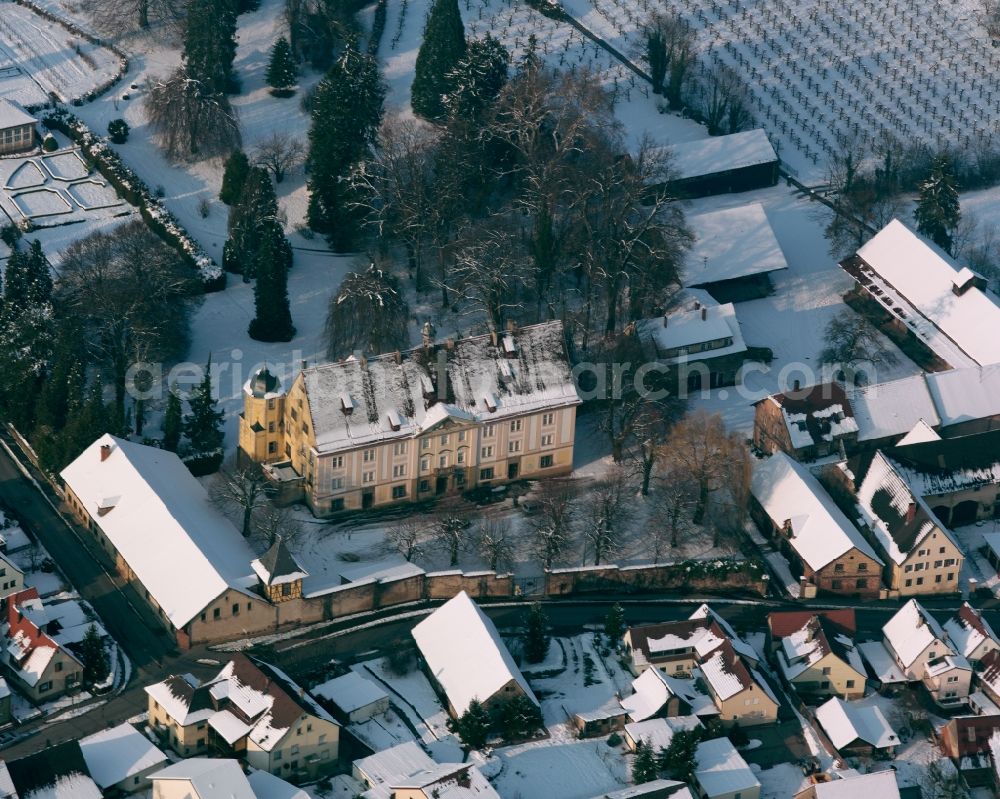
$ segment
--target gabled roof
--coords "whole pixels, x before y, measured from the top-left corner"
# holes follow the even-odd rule
[[[937,656],[943,655],[948,645],[946,636],[942,627],[915,599],[911,599],[898,610],[882,627],[885,640],[892,648],[904,669],[908,669],[926,648],[937,640],[944,648]]]
[[[462,591],[444,604],[413,628],[412,635],[430,671],[443,690],[457,715],[463,714],[473,699],[485,702],[512,680],[519,685],[527,698],[537,705],[538,701],[492,622],[466,592]]]
[[[224,797],[228,799],[256,799],[253,791],[238,762],[233,759],[218,759],[197,757],[182,760],[150,775],[150,779],[170,781],[179,780],[189,781],[200,799],[213,799]]]
[[[897,446],[907,446],[915,444],[941,440],[941,437],[922,417],[897,444]]]
[[[779,639],[800,629],[812,618],[816,616],[822,617],[840,633],[853,637],[857,629],[855,611],[852,607],[826,610],[780,611],[771,612],[768,616],[768,625],[774,639]]]
[[[978,367],[960,368],[926,375],[926,382],[933,399],[942,426],[949,426],[1000,414],[1000,364]]]
[[[822,616],[816,615],[807,620],[800,629],[796,630],[781,638],[781,647],[778,652],[778,662],[787,679],[793,680],[831,654],[853,669],[863,678],[867,675],[862,660],[851,639],[836,629],[830,621]]]
[[[306,791],[266,771],[251,769],[246,778],[252,789],[256,799],[311,799],[310,794]]]
[[[46,748],[39,752],[6,763],[7,774],[20,799],[101,799],[102,793],[89,774],[78,742],[71,741]]]
[[[634,741],[644,740],[652,746],[654,753],[668,747],[675,733],[680,730],[692,730],[702,726],[697,716],[690,715],[665,718],[655,718],[626,724],[624,728]]]
[[[501,334],[478,336],[400,353],[324,364],[304,369],[300,376],[312,418],[317,450],[322,453],[348,449],[382,441],[413,438],[450,416],[461,421],[489,421],[551,408],[574,406],[581,402],[574,383],[566,354],[562,323],[557,321],[519,328]],[[345,414],[344,397],[350,398],[351,412]]]
[[[349,713],[384,699],[388,698],[388,694],[374,682],[353,671],[318,685],[310,690],[313,695],[331,702],[344,713]]]
[[[299,565],[289,550],[282,537],[278,536],[270,548],[258,559],[252,560],[251,567],[264,585],[269,586],[293,582],[304,579],[310,575]]]
[[[887,456],[892,460],[903,477],[922,497],[945,494],[1000,483],[1000,429],[977,434],[945,439],[937,439],[904,445],[900,443],[887,451]]]
[[[838,697],[834,697],[816,709],[816,719],[821,725],[835,747],[840,750],[857,742],[868,744],[880,750],[898,745],[900,741],[877,706],[865,706],[844,702]]]
[[[941,423],[932,390],[929,384],[934,375],[919,374],[891,381],[870,384],[853,390],[851,401],[858,427],[858,441],[863,442],[904,435],[921,423],[935,427]]]
[[[688,254],[682,274],[685,286],[697,286],[786,269],[788,264],[761,203],[755,202],[743,206],[687,216],[686,221],[696,239]]]
[[[79,746],[90,774],[100,788],[105,789],[156,766],[167,762],[167,756],[133,726],[125,722],[115,727],[95,733],[80,740]]]
[[[668,311],[665,316],[641,320],[637,325],[640,337],[652,343],[658,357],[666,364],[704,360],[745,352],[747,348],[733,303],[702,306],[697,300],[699,307],[685,307]],[[722,346],[701,350],[695,345],[706,345],[713,342],[725,342]]]
[[[712,137],[695,141],[676,143],[670,147],[672,168],[676,171],[676,179],[684,180],[764,164],[777,162],[778,158],[764,130],[759,128],[748,131]]]
[[[801,558],[816,572],[854,548],[877,562],[882,563],[870,545],[835,503],[807,468],[781,451],[755,465],[751,486],[752,493],[771,519],[780,527],[787,521],[791,521],[792,533],[789,542]]]
[[[870,799],[900,799],[900,794],[894,770],[886,770],[865,774],[854,774],[847,776],[837,777],[827,782],[821,782],[810,787],[814,792],[815,799],[858,799],[858,797],[870,797]],[[805,790],[795,796],[804,796]]]
[[[792,446],[796,450],[816,445],[822,442],[831,442],[850,434],[859,432],[851,403],[841,385],[835,382],[828,382],[786,392],[773,394],[756,403],[770,403],[779,408]]]
[[[1000,339],[983,335],[982,330],[1000,328],[1000,308],[989,293],[969,284],[954,260],[939,248],[912,231],[897,219],[893,219],[858,251],[857,258],[864,264],[855,276],[866,285],[870,285],[893,302],[888,305],[928,346],[953,367],[1000,363]],[[957,294],[955,288],[968,286]]]
[[[981,683],[990,689],[994,695],[1000,696],[1000,652],[995,650],[986,653],[979,663],[980,671],[978,674],[978,678]]]
[[[657,668],[647,668],[639,677],[632,681],[633,694],[622,698],[621,705],[633,721],[642,721],[659,713],[670,698],[676,695],[669,683],[667,677]]]
[[[986,640],[990,639],[1000,647],[1000,642],[992,628],[980,612],[974,608],[967,602],[963,602],[954,616],[950,617],[945,623],[943,627],[956,649],[957,653],[967,658]]]
[[[201,687],[200,683],[192,674],[172,675],[160,682],[144,687],[145,692],[165,710],[167,714],[179,724],[183,726],[208,720],[215,712],[208,690]]]
[[[688,618],[692,620],[709,618],[715,621],[729,639],[738,654],[756,664],[760,659],[760,654],[748,643],[737,634],[732,626],[719,614],[707,604],[703,602]]]
[[[175,453],[143,445],[106,434],[87,447],[60,475],[176,629],[181,629],[228,589],[248,594],[248,586],[255,582],[250,565],[255,555],[237,529],[215,508],[204,489]],[[109,497],[115,497],[114,506],[101,515],[97,511]]]
[[[26,112],[19,105],[8,99],[4,98],[0,98],[0,130],[31,124],[35,124],[39,121]]]
[[[727,738],[719,738],[701,742],[697,745],[695,758],[696,762],[694,777],[708,797],[728,796],[734,793],[748,790],[761,786],[754,773]]]
[[[722,702],[754,686],[760,690],[778,706],[780,703],[769,685],[759,672],[751,668],[737,655],[730,642],[726,639],[721,646],[714,650],[711,656],[699,663],[698,669],[715,694]]]
[[[70,650],[62,646],[43,630],[49,621],[43,605],[35,588],[31,587],[11,595],[6,600],[6,622],[3,626],[4,644],[1,659],[26,684],[33,687],[41,680],[54,657],[60,652],[66,657],[80,664],[79,658]]]

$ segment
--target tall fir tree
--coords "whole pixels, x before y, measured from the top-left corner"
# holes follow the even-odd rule
[[[179,448],[183,427],[183,411],[180,397],[175,386],[171,386],[168,390],[166,407],[163,424],[163,435],[162,444],[164,449],[176,453]]]
[[[414,78],[411,90],[411,103],[414,113],[428,120],[436,121],[445,119],[447,112],[443,99],[455,89],[453,71],[466,53],[465,33],[457,0],[435,0],[426,20],[421,44],[416,61]]]
[[[636,785],[652,782],[658,778],[658,770],[656,757],[651,744],[648,740],[641,739],[636,743],[632,771],[632,781]]]
[[[292,95],[298,78],[298,70],[291,47],[287,39],[283,35],[273,45],[266,74],[266,81],[273,95],[280,97],[288,97]]]
[[[488,33],[484,38],[473,40],[469,45],[465,54],[448,74],[448,79],[454,86],[444,99],[444,105],[449,118],[457,117],[472,122],[478,122],[486,110],[492,107],[507,81],[510,55],[501,42]]]
[[[233,208],[229,217],[229,237],[224,248],[224,265],[226,269],[243,275],[246,282],[255,276],[262,233],[268,225],[278,220],[278,206],[277,199],[269,173],[263,167],[251,167],[245,179],[239,201]]]
[[[920,184],[918,202],[914,214],[917,225],[918,232],[926,236],[948,253],[953,255],[954,235],[961,219],[960,202],[955,178],[948,155],[942,154],[934,159],[929,177]]]
[[[311,229],[327,235],[333,248],[343,252],[355,245],[359,232],[361,212],[354,207],[354,193],[350,180],[353,170],[371,156],[382,120],[385,91],[376,63],[372,57],[359,51],[352,38],[347,42],[341,55],[318,85],[313,96],[309,137],[309,199],[308,218]]]
[[[199,82],[202,94],[226,94],[236,91],[237,85],[233,64],[236,52],[237,10],[235,0],[188,0],[183,47],[183,63],[189,79]]]
[[[524,643],[524,652],[526,660],[530,663],[539,663],[544,660],[548,652],[550,641],[547,626],[547,619],[541,604],[536,602],[531,607],[528,614]]]
[[[83,666],[82,680],[85,685],[90,686],[103,682],[110,675],[110,665],[108,655],[103,641],[97,629],[96,625],[92,623],[88,626],[80,646],[80,655]]]
[[[457,734],[468,748],[476,750],[481,749],[486,745],[490,728],[490,715],[478,699],[473,699],[465,712],[458,719],[448,721],[448,729]]]
[[[239,202],[247,176],[252,168],[247,156],[242,150],[238,149],[232,152],[225,162],[223,177],[219,197],[221,201],[228,205],[233,205]]]
[[[292,251],[277,221],[270,221],[261,232],[255,267],[256,281],[254,288],[255,316],[248,328],[249,337],[259,341],[290,341],[296,333],[291,317],[287,287],[287,273]]]
[[[191,391],[188,401],[190,411],[184,420],[183,429],[195,454],[206,457],[221,452],[224,439],[222,425],[224,414],[218,407],[218,402],[213,394],[211,376],[211,358],[208,359],[202,382]]]

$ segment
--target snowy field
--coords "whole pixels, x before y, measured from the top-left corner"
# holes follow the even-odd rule
[[[757,122],[766,129],[783,160],[808,181],[820,179],[840,137],[871,143],[887,135],[904,142],[921,141],[935,147],[999,143],[994,135],[1000,116],[1000,95],[990,78],[1000,66],[1000,54],[992,48],[971,4],[915,0],[880,3],[875,0],[772,0],[712,0],[708,3],[695,0],[565,0],[568,12],[626,54],[638,54],[643,46],[641,27],[654,11],[675,10],[696,31],[700,78],[716,64],[726,64],[745,77]]]
[[[64,103],[80,98],[108,83],[120,70],[119,57],[110,50],[96,46],[38,15],[30,9],[10,2],[1,2],[0,7],[0,97],[6,97],[27,106],[39,106],[47,103],[51,94]]]

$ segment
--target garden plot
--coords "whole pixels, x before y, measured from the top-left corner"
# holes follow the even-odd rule
[[[0,17],[0,94],[28,106],[44,105],[52,94],[64,103],[86,96],[110,82],[121,69],[120,58],[109,50],[92,44],[68,30],[41,17],[29,8],[5,2]]]
[[[635,53],[643,48],[641,27],[654,11],[676,11],[696,32],[699,61],[695,77],[704,78],[710,69],[723,63],[745,77],[754,115],[780,149],[783,161],[790,162],[807,180],[819,176],[841,140],[870,144],[890,137],[903,143],[920,142],[930,146],[968,149],[1000,145],[995,133],[1000,117],[1000,91],[991,78],[1000,67],[1000,53],[991,47],[971,8],[922,0],[849,0],[845,3],[834,0],[641,0],[569,0],[565,5],[571,14],[582,17],[622,50]]]
[[[67,181],[83,179],[89,175],[89,169],[77,150],[71,150],[50,155],[41,156],[42,164],[51,177],[57,180]]]
[[[121,201],[112,187],[105,183],[94,180],[83,180],[69,185],[66,190],[79,207],[85,210],[95,210],[120,205]]]
[[[24,218],[35,220],[70,213],[72,208],[68,200],[56,189],[43,187],[19,192],[11,195],[11,201]]]
[[[3,188],[9,190],[16,190],[29,188],[43,185],[46,181],[47,177],[39,166],[35,160],[23,161],[8,178]]]

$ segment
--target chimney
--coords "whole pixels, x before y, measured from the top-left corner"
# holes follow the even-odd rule
[[[447,338],[445,342],[445,346],[448,351],[454,350],[455,341],[451,338]]]
[[[394,360],[397,365],[400,365],[402,361],[401,352],[398,350],[396,350],[393,356]]]
[[[489,336],[490,334],[490,340],[493,347],[498,347],[498,336],[496,330],[491,330]]]
[[[793,383],[793,390],[796,392],[800,391],[801,387],[801,383],[797,378]]]
[[[107,460],[111,453],[111,445],[107,444],[103,444],[100,448],[100,459],[102,463]]]
[[[308,361],[304,359],[302,360],[301,361],[301,370],[305,371],[307,369],[308,365]]]
[[[663,327],[666,328],[668,327],[668,316],[665,314],[663,318]]]
[[[915,517],[916,513],[916,503],[912,500],[907,507],[906,518],[906,523],[908,524],[912,523]]]
[[[701,305],[700,301],[696,300],[695,300],[694,305],[694,309],[698,311],[701,307]]]
[[[517,331],[517,322],[511,319],[507,319],[506,326],[507,331],[512,333]]]
[[[701,311],[701,319],[706,321],[707,317],[707,308],[702,308]]]

